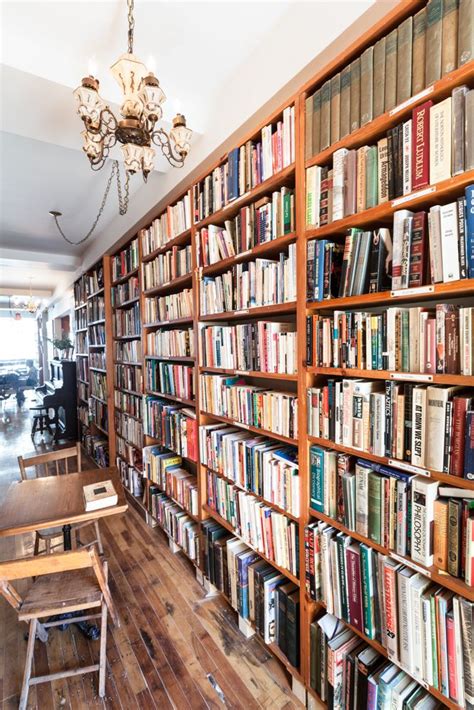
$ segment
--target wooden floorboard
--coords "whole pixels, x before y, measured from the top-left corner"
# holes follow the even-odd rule
[[[239,632],[235,614],[221,597],[209,599],[195,577],[195,569],[183,553],[171,554],[167,538],[161,530],[148,527],[135,510],[129,510],[123,517],[101,521],[101,529],[108,561],[110,585],[122,626],[115,628],[109,618],[107,646],[106,694],[104,700],[97,697],[98,679],[95,673],[38,685],[30,690],[28,708],[32,710],[67,709],[80,710],[104,708],[116,710],[148,709],[153,710],[260,710],[301,710],[302,706],[292,694],[287,674],[279,663],[257,639],[245,639]],[[2,710],[12,710],[18,706],[26,649],[27,624],[19,624],[15,611],[0,598],[0,706]],[[98,659],[99,641],[88,641],[74,625],[65,630],[53,629],[47,644],[35,643],[34,674],[47,673],[93,663]],[[0,499],[11,481],[18,479],[17,455],[34,451],[29,433],[31,424],[29,409],[14,411],[13,403],[9,405],[11,421],[0,429]],[[0,540],[0,560],[32,554],[33,535]],[[51,447],[47,444],[35,448],[46,451]]]

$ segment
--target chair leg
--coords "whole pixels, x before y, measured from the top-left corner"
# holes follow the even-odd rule
[[[26,710],[29,689],[29,685],[33,660],[34,644],[36,635],[37,623],[37,619],[33,619],[30,623],[29,633],[23,680],[19,706],[19,710]]]
[[[106,652],[107,630],[107,605],[104,601],[102,605],[101,634],[100,641],[99,675],[99,697],[103,698],[105,695],[106,663]]]
[[[104,550],[101,538],[100,528],[98,519],[94,523],[95,530],[98,549],[99,549],[99,554],[102,555],[104,554]]]
[[[46,548],[46,554],[50,554],[51,552],[51,540],[50,538],[46,538],[45,542]]]
[[[34,550],[34,556],[36,556],[39,554],[39,550],[40,538],[37,532],[35,533]]]

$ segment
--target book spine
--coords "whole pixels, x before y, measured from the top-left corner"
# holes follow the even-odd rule
[[[429,185],[429,141],[430,131],[429,129],[431,101],[427,101],[413,110],[412,115],[412,178],[411,182],[413,191]]]

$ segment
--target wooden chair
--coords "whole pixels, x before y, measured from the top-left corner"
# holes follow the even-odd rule
[[[81,470],[81,450],[79,442],[75,446],[61,449],[38,455],[26,457],[19,456],[18,461],[22,480],[26,480],[28,476],[28,469],[34,468],[36,477],[52,475],[64,475]],[[59,538],[62,540],[63,532],[61,526],[42,530],[35,532],[34,555],[38,555],[41,541],[45,542],[45,552],[48,554],[62,545],[62,541],[53,545],[53,542]],[[82,546],[87,547],[97,543],[100,554],[104,554],[98,519],[77,524],[72,526],[72,534],[78,545],[82,544],[77,535],[78,531],[89,526],[94,526],[96,539]],[[78,462],[73,466],[70,462],[73,457]]]
[[[18,613],[18,619],[29,623],[29,632],[24,673],[19,706],[20,710],[25,710],[30,686],[59,679],[99,671],[99,697],[105,697],[105,687],[107,622],[107,610],[110,612],[115,625],[120,626],[108,585],[106,561],[102,563],[95,546],[91,548],[65,552],[39,557],[33,557],[10,561],[0,562],[0,593]],[[92,609],[100,607],[100,613],[91,613],[78,616],[73,621],[82,621],[101,618],[101,631],[99,663],[92,665],[31,677],[35,640],[37,633],[41,640],[47,641],[48,635],[47,629],[65,623],[61,621],[46,621],[42,623],[38,620],[55,615]],[[12,585],[12,581],[35,576],[35,580],[23,598]]]

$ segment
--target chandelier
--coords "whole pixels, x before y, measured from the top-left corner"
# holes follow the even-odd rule
[[[29,296],[12,296],[11,299],[14,309],[22,310],[27,312],[31,314],[35,314],[38,310],[41,304],[41,299],[34,299],[32,292],[31,278],[30,281],[30,291]]]
[[[163,115],[163,104],[166,98],[158,80],[133,53],[134,25],[134,0],[127,0],[128,14],[128,52],[122,55],[111,67],[111,71],[119,86],[123,95],[120,111],[121,118],[116,117],[108,105],[99,95],[99,80],[92,76],[83,78],[80,86],[73,92],[78,104],[77,111],[85,126],[81,134],[84,140],[83,149],[88,157],[92,170],[99,170],[104,166],[111,148],[120,143],[127,177],[141,171],[144,181],[154,168],[155,151],[151,144],[158,146],[171,165],[175,167],[182,167],[189,151],[192,132],[186,125],[185,117],[179,113],[173,118],[173,126],[168,134],[158,123]]]

